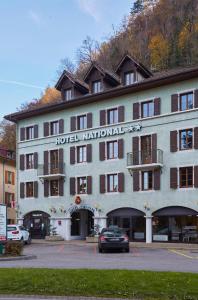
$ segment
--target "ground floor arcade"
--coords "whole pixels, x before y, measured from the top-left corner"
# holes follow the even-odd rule
[[[103,228],[112,225],[116,225],[124,229],[131,241],[141,241],[149,243],[158,241],[163,242],[187,242],[198,243],[198,212],[189,208],[176,206],[168,207],[163,208],[152,213],[149,211],[145,212],[132,208],[127,207],[123,208],[119,208],[109,212],[105,215],[102,215],[97,209],[87,206],[80,206],[76,205],[69,210],[64,216],[54,216],[42,211],[36,211],[30,212],[18,221],[22,223],[31,231],[32,238],[43,238],[54,230],[54,232],[62,236],[65,240],[80,239],[84,239],[88,236],[96,234]]]

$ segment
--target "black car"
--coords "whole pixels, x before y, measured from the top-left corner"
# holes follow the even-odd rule
[[[125,252],[129,252],[129,239],[125,232],[120,228],[116,227],[110,227],[108,228],[103,228],[99,236],[98,241],[98,251],[101,253],[106,251],[107,250],[121,250]]]

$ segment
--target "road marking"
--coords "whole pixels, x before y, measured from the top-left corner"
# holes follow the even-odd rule
[[[198,257],[190,256],[183,253],[182,252],[171,249],[168,249],[170,252],[183,256],[190,259],[198,259]]]

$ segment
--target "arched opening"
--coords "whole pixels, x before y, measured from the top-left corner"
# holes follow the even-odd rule
[[[50,225],[50,215],[42,211],[32,211],[24,216],[24,220],[23,223],[25,227],[29,230],[32,238],[35,239],[44,239],[47,234],[49,233]]]
[[[132,208],[119,208],[108,213],[107,216],[108,217],[107,222],[108,226],[111,225],[116,225],[125,230],[130,239],[131,240],[135,240],[144,241],[145,239],[146,229],[144,213],[142,211]]]
[[[84,239],[91,234],[92,231],[94,227],[94,215],[92,211],[84,209],[80,209],[75,211],[71,214],[71,238],[74,239]]]
[[[153,213],[153,240],[156,241],[183,242],[198,242],[198,212],[192,209],[186,207],[176,206],[172,206],[170,207],[166,207],[158,210]]]

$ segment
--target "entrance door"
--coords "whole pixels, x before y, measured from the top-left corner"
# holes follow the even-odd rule
[[[124,217],[122,218],[121,219],[122,227],[125,231],[129,238],[132,239],[132,225],[131,218],[129,217]]]
[[[74,239],[85,239],[87,235],[88,236],[90,235],[94,228],[94,223],[93,214],[92,212],[87,210],[82,209],[72,213],[71,220],[71,235],[73,238]]]
[[[43,212],[39,211],[35,211],[28,214],[24,217],[24,221],[23,223],[25,228],[27,228],[30,232],[31,237],[35,239],[40,239],[45,238],[45,237],[49,232],[49,223],[50,225],[49,218],[50,216],[47,214]]]

